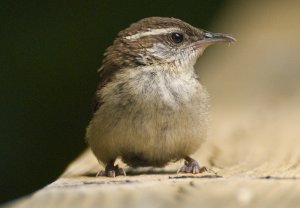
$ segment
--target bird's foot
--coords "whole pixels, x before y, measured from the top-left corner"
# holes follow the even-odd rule
[[[112,177],[121,176],[123,176],[121,175],[126,176],[126,173],[123,168],[119,168],[119,166],[117,165],[115,166],[107,165],[105,169],[106,170],[102,170],[97,173],[96,177],[100,176],[107,177]]]
[[[186,160],[184,164],[178,171],[178,173],[190,173],[195,174],[202,173],[208,170],[206,168],[205,166],[200,166],[197,161],[189,157],[188,157],[184,159]]]

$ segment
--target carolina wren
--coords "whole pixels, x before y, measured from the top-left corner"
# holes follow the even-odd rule
[[[102,66],[99,70],[100,83],[96,93],[96,103],[93,117],[87,128],[86,138],[97,159],[106,166],[104,171],[99,172],[99,175],[113,177],[126,174],[124,170],[114,165],[116,158],[120,157],[125,163],[132,167],[150,166],[163,167],[169,162],[185,159],[185,164],[178,172],[197,173],[204,171],[206,167],[201,167],[190,155],[196,151],[205,140],[207,129],[208,101],[208,94],[199,81],[194,69],[194,65],[207,46],[217,43],[236,41],[233,37],[223,34],[208,32],[194,27],[178,19],[161,17],[150,17],[138,21],[119,33],[113,43],[106,51]]]

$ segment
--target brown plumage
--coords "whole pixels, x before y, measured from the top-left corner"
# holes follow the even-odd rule
[[[150,17],[133,24],[128,28],[120,32],[112,45],[106,51],[102,66],[99,71],[100,82],[96,94],[96,103],[94,115],[87,129],[87,140],[98,160],[106,165],[106,169],[99,175],[112,176],[126,174],[123,170],[114,165],[115,158],[121,157],[124,162],[133,167],[146,166],[155,166],[162,167],[169,162],[185,158],[186,162],[181,171],[197,173],[202,171],[197,162],[188,156],[196,151],[205,139],[207,124],[207,95],[206,91],[199,82],[193,67],[197,59],[208,45],[218,42],[230,42],[235,40],[231,37],[221,34],[214,34],[194,27],[180,20],[173,18]]]

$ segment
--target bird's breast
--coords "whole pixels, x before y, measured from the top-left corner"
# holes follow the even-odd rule
[[[179,108],[190,102],[197,94],[201,86],[194,74],[182,73],[174,73],[166,72],[165,70],[161,71],[155,70],[142,70],[140,71],[134,71],[129,74],[129,79],[121,83],[123,84],[123,91],[120,91],[121,95],[122,93],[129,98],[130,98],[138,103],[143,103],[145,104],[140,106],[164,107],[169,107],[174,109]]]
[[[175,74],[170,74],[153,71],[137,71],[130,74],[117,76],[115,80],[107,85],[101,92],[103,103],[94,118],[96,128],[102,140],[107,141],[110,145],[114,146],[115,151],[126,159],[128,163],[132,162],[137,164],[154,165],[158,166],[173,159],[177,159],[190,154],[196,150],[202,142],[206,133],[207,103],[207,94],[194,75],[185,75],[179,76]]]

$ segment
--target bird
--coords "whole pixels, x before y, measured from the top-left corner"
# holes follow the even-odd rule
[[[202,85],[194,67],[197,60],[208,46],[217,43],[230,43],[236,41],[232,36],[219,33],[213,33],[195,27],[179,19],[171,17],[147,17],[132,24],[127,28],[119,32],[112,45],[107,48],[103,59],[101,68],[98,70],[99,82],[95,95],[94,114],[86,129],[86,140],[100,164],[104,165],[105,169],[99,172],[97,176],[114,177],[127,174],[124,170],[114,163],[118,157],[130,167],[164,167],[169,163],[184,159],[184,164],[178,171],[184,173],[197,174],[206,171],[205,167],[200,165],[191,155],[203,144],[207,137],[209,98],[206,88]]]

